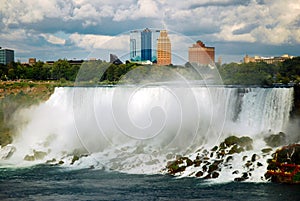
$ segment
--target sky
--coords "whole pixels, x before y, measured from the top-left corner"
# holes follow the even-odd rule
[[[151,28],[168,30],[172,42],[173,63],[187,60],[188,47],[198,40],[203,41],[206,45],[215,47],[216,59],[221,56],[223,63],[238,62],[247,54],[251,56],[257,55],[264,56],[280,56],[285,54],[300,56],[300,0],[170,0],[31,0],[0,0],[0,47],[15,50],[15,59],[23,62],[32,57],[45,61],[63,59],[84,59],[95,58],[105,60],[109,60],[109,53],[114,53],[124,60],[129,59],[129,31],[138,29]]]

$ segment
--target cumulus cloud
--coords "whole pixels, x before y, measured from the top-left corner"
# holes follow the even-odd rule
[[[68,40],[73,45],[88,50],[101,47],[102,41],[109,40],[113,36],[132,29],[139,29],[147,27],[152,27],[172,30],[188,36],[207,40],[204,42],[225,43],[242,42],[240,43],[275,45],[300,44],[300,0],[204,0],[188,0],[182,1],[164,0],[49,0],[0,0],[0,44],[7,44],[15,47],[17,43],[28,42],[28,49],[33,44],[42,43],[50,47],[60,45],[69,45]],[[61,31],[71,38],[61,38],[55,34]],[[119,46],[113,45],[116,49],[129,44],[124,40]]]
[[[40,34],[40,36],[41,36],[45,39],[50,43],[58,45],[64,45],[66,42],[66,40],[55,36],[50,34]]]
[[[97,49],[122,50],[128,50],[129,44],[129,36],[127,35],[112,36],[98,35],[87,34],[85,35],[75,33],[69,36],[72,43],[76,44],[79,47],[86,49],[90,51]]]

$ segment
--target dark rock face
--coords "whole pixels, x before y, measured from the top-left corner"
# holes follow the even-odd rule
[[[293,144],[281,148],[276,151],[273,155],[273,158],[268,160],[267,174],[266,172],[265,177],[265,178],[271,180],[272,182],[287,183],[300,183],[300,144]]]

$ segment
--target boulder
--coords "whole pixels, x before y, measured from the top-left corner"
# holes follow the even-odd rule
[[[286,143],[286,137],[285,133],[281,132],[277,133],[279,134],[272,134],[269,136],[264,138],[264,140],[268,146],[273,147],[279,147],[277,146],[285,145]]]
[[[270,148],[265,148],[261,150],[263,154],[264,153],[269,153],[274,149]]]
[[[44,158],[47,154],[46,152],[33,150],[33,155],[25,155],[24,160],[29,161],[40,160],[44,159]]]
[[[197,172],[195,176],[198,177],[199,177],[203,176],[203,172],[202,171],[198,171],[200,172]]]
[[[167,167],[168,173],[173,175],[179,172],[185,171],[186,167],[190,166],[194,164],[192,160],[191,160],[187,157],[181,157],[179,158],[178,156],[178,159],[174,161],[170,162],[169,161]],[[183,164],[185,163],[186,165]]]

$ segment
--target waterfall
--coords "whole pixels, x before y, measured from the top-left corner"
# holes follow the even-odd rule
[[[277,132],[284,131],[288,121],[293,102],[293,88],[239,88],[209,87],[149,86],[145,87],[124,86],[120,87],[74,87],[56,88],[54,93],[48,101],[37,106],[24,109],[16,115],[15,124],[18,125],[17,136],[12,144],[17,148],[15,153],[8,162],[14,164],[24,163],[24,156],[32,154],[34,150],[46,152],[47,156],[42,160],[62,159],[76,152],[91,154],[97,161],[112,169],[134,172],[138,167],[140,171],[145,171],[146,161],[150,168],[147,172],[153,171],[164,166],[167,154],[185,154],[205,145],[211,145],[216,144],[228,136],[234,134],[238,136],[248,135],[254,139],[269,132]]]

